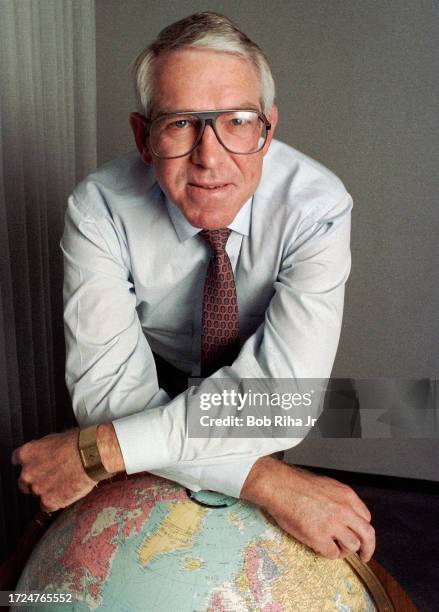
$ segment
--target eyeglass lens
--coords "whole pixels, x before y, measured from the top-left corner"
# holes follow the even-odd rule
[[[152,123],[150,131],[150,144],[153,151],[158,157],[174,157],[186,155],[192,150],[200,134],[203,124],[202,120],[195,115],[185,115],[177,114],[160,117]],[[250,111],[236,111],[223,113],[217,116],[215,123],[216,134],[222,145],[232,153],[243,154],[253,153],[261,149],[265,143],[267,130],[264,122],[257,112]]]

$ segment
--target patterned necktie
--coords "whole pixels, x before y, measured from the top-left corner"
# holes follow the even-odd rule
[[[235,358],[238,352],[239,327],[238,310],[235,281],[230,260],[226,252],[225,247],[231,230],[227,228],[215,230],[202,230],[199,235],[209,244],[213,251],[213,255],[210,260],[207,272],[204,288],[202,322],[201,356],[202,376],[208,376],[222,366],[230,364]]]

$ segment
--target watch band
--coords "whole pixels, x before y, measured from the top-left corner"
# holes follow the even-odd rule
[[[108,472],[103,465],[100,453],[97,444],[97,432],[98,424],[79,430],[78,447],[80,456],[84,469],[88,476],[97,482],[110,478],[114,475]]]

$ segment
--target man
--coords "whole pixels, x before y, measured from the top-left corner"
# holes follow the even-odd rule
[[[158,384],[154,354],[160,364],[194,375],[209,373],[214,378],[328,378],[332,367],[340,332],[345,282],[349,272],[349,224],[351,200],[340,181],[317,163],[285,145],[272,140],[277,121],[273,80],[261,50],[225,17],[209,12],[194,15],[167,27],[135,63],[135,79],[140,112],[130,116],[138,153],[127,155],[97,171],[78,186],[69,202],[62,245],[65,259],[65,322],[67,349],[66,377],[80,427],[101,423],[97,429],[84,428],[79,435],[82,459],[78,450],[78,430],[51,435],[15,450],[13,461],[22,465],[19,489],[40,496],[42,507],[48,511],[66,506],[87,494],[100,478],[125,470],[130,473],[146,470],[175,480],[195,490],[211,489],[238,496],[265,508],[281,527],[324,556],[334,559],[358,550],[364,561],[371,558],[375,543],[369,510],[348,486],[287,465],[268,455],[296,444],[297,439],[200,439],[187,437],[186,418],[192,390],[181,391],[172,400]],[[88,463],[87,446],[98,458]]]

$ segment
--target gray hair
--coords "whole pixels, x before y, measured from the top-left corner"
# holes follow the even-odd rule
[[[150,116],[153,96],[153,73],[154,63],[158,56],[162,54],[187,47],[204,49],[230,53],[241,57],[251,62],[258,74],[261,88],[260,99],[263,113],[268,114],[274,104],[275,88],[273,79],[267,59],[259,47],[238,28],[229,18],[212,11],[206,11],[191,15],[168,26],[160,32],[156,40],[145,49],[136,59],[133,66],[133,74],[135,93],[139,112],[143,113],[146,117]]]

